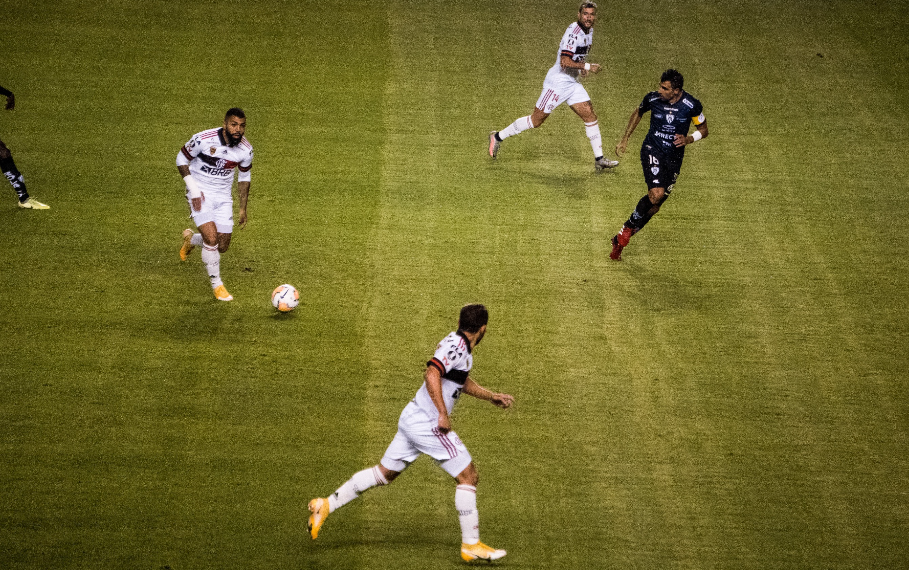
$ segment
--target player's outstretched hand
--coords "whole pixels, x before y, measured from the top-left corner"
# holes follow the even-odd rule
[[[495,393],[490,400],[493,404],[501,408],[506,409],[510,408],[514,404],[514,399],[512,395],[500,393]]]
[[[201,197],[197,198],[193,198],[191,199],[192,207],[194,211],[198,212],[201,210],[201,206],[204,199],[204,193],[202,193]]]
[[[450,418],[446,415],[440,415],[438,423],[438,431],[444,434],[450,432],[452,428]]]
[[[601,69],[601,64],[591,63],[590,66],[590,72],[594,73],[594,74],[598,73]]]
[[[617,156],[621,157],[625,152],[627,148],[627,141],[623,139],[623,140],[619,141],[616,146],[616,152]]]
[[[246,210],[240,210],[238,214],[238,223],[241,229],[245,229],[246,224],[248,220],[248,216],[247,215]]]
[[[7,100],[5,108],[7,110],[13,110],[15,106],[15,99],[14,94],[10,93],[11,94],[7,96]]]

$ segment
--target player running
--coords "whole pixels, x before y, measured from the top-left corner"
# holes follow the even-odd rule
[[[648,93],[631,115],[624,133],[616,148],[617,156],[624,154],[631,135],[646,112],[651,112],[650,129],[643,142],[640,154],[643,172],[649,193],[641,198],[635,209],[618,234],[612,238],[613,248],[609,257],[616,261],[621,260],[621,254],[633,235],[640,231],[657,212],[671,193],[680,172],[686,146],[708,136],[708,129],[701,102],[683,90],[684,80],[682,74],[672,68],[662,73],[658,91]],[[688,136],[689,127],[693,123],[697,129]]]
[[[544,81],[543,90],[531,115],[519,118],[503,130],[491,132],[489,136],[489,156],[496,160],[502,140],[518,134],[528,129],[540,127],[557,106],[564,102],[584,121],[586,133],[592,147],[595,160],[595,171],[617,167],[618,162],[604,157],[598,119],[593,109],[589,95],[577,78],[586,78],[590,72],[597,74],[601,68],[600,64],[586,62],[587,56],[592,44],[593,29],[597,16],[597,4],[593,2],[581,2],[579,9],[577,21],[570,24],[563,35],[555,64],[548,72]]]
[[[190,229],[184,230],[180,258],[185,261],[190,252],[198,245],[202,246],[202,260],[206,267],[215,296],[219,301],[230,301],[234,299],[226,289],[220,277],[220,258],[222,253],[226,253],[230,245],[233,226],[233,212],[232,189],[235,169],[239,171],[237,178],[239,205],[238,223],[242,229],[247,221],[247,202],[250,189],[253,147],[245,137],[246,117],[243,109],[231,108],[226,113],[223,127],[206,130],[196,134],[182,147],[176,158],[177,168],[186,185],[190,214],[200,233],[195,233]]]
[[[450,415],[457,400],[462,393],[490,402],[501,408],[509,408],[515,400],[511,395],[492,392],[477,384],[469,375],[473,362],[473,350],[482,339],[487,329],[488,311],[482,304],[470,304],[461,308],[457,332],[451,333],[440,342],[432,359],[428,361],[423,384],[412,401],[402,411],[398,424],[398,431],[379,464],[355,474],[328,498],[316,498],[309,502],[310,517],[308,525],[312,539],[316,539],[328,515],[353,500],[369,488],[389,484],[422,454],[430,456],[456,480],[455,502],[462,534],[461,556],[465,561],[501,559],[507,551],[492,548],[480,542],[476,492],[478,473],[469,452],[452,428]]]
[[[26,209],[37,209],[39,210],[50,209],[49,206],[38,201],[31,197],[27,191],[23,175],[18,170],[13,159],[11,152],[0,139],[0,169],[8,180],[17,194],[19,207]],[[15,98],[13,93],[1,86],[0,87],[0,95],[7,98],[5,110],[13,110],[15,107]]]

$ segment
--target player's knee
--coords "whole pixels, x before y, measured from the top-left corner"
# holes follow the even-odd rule
[[[455,478],[458,484],[468,485],[476,487],[479,481],[479,475],[475,465],[471,463]]]

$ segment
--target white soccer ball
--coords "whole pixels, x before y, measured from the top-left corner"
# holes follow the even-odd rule
[[[283,284],[274,289],[271,298],[273,306],[279,311],[284,312],[291,312],[299,303],[299,293],[295,287],[289,284]]]

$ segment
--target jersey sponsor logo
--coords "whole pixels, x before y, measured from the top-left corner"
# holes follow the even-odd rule
[[[693,109],[694,108],[694,104],[686,98],[685,98],[682,100],[683,104],[687,105],[688,107]]]
[[[202,173],[212,176],[219,177],[225,177],[233,175],[233,168],[213,167],[208,166],[207,164],[203,164],[200,169]]]

